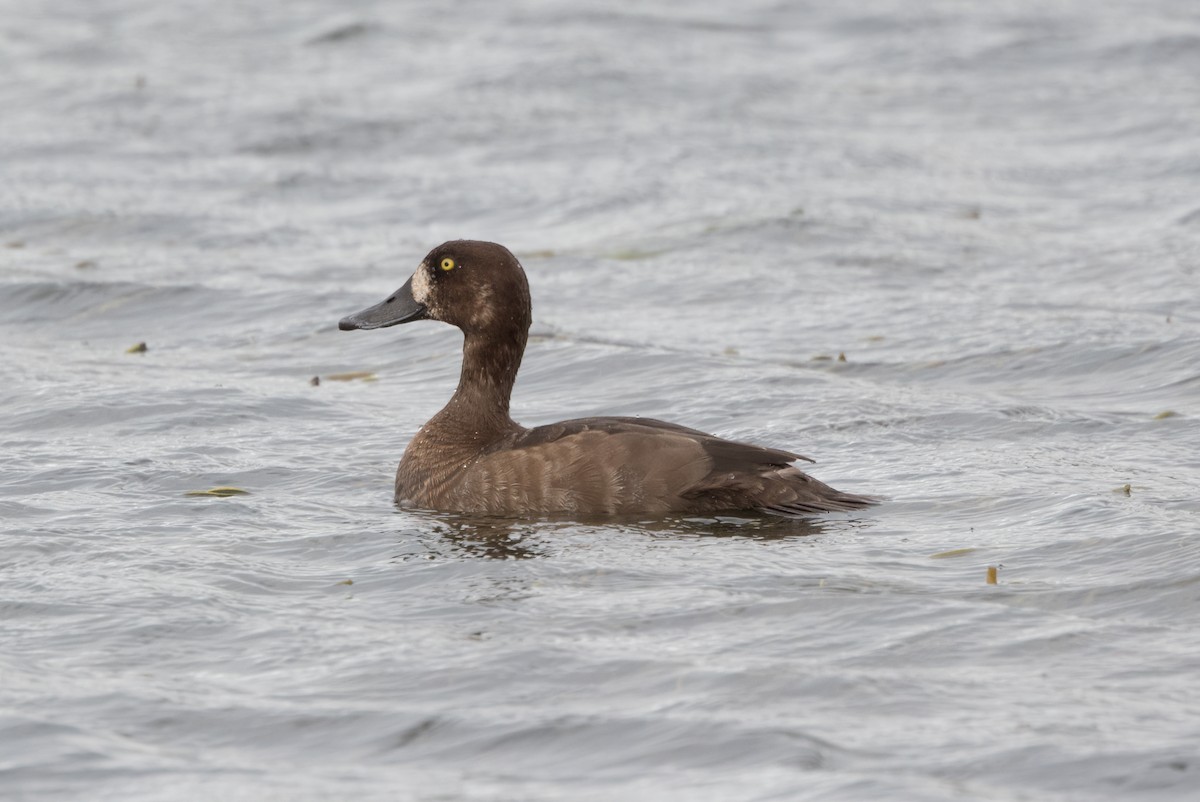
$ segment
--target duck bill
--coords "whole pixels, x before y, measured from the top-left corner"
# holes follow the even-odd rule
[[[360,329],[364,330],[382,328],[426,318],[427,308],[415,300],[412,293],[412,279],[410,278],[402,287],[382,302],[344,318],[339,323],[339,329],[345,331]]]

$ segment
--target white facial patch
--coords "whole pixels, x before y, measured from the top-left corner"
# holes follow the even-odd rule
[[[429,306],[429,299],[431,292],[431,280],[429,276],[429,268],[423,263],[412,276],[411,290],[414,300],[423,305]]]

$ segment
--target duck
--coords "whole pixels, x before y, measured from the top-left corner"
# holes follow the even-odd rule
[[[789,451],[725,439],[678,424],[640,417],[585,417],[526,429],[510,416],[511,395],[526,347],[533,314],[529,286],[523,266],[508,248],[493,242],[455,239],[433,248],[403,285],[383,301],[339,320],[339,330],[372,330],[429,319],[456,326],[464,334],[460,382],[447,404],[419,429],[406,448],[396,471],[394,501],[402,508],[497,517],[709,515],[753,511],[792,518],[867,507],[874,498],[838,491],[792,465],[808,458]]]

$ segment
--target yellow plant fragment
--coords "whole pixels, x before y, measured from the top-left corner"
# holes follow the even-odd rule
[[[368,381],[374,381],[378,379],[374,372],[366,371],[356,371],[326,375],[324,379],[328,381],[338,381],[345,382],[357,380]]]
[[[977,551],[977,547],[965,547],[941,552],[930,555],[930,559],[944,559],[960,557],[971,553]]]
[[[248,491],[239,488],[227,486],[220,486],[205,490],[198,490],[188,491],[183,495],[191,497],[206,496],[225,497],[245,495],[250,495]]]

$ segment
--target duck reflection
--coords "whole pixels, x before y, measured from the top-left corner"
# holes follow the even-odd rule
[[[775,516],[750,514],[735,516],[701,517],[678,517],[622,520],[599,516],[594,520],[576,518],[566,519],[543,518],[528,520],[468,516],[439,513],[414,513],[425,519],[425,529],[433,528],[439,543],[454,555],[497,560],[523,560],[549,557],[562,548],[565,538],[571,535],[582,535],[598,540],[615,532],[642,534],[660,540],[693,540],[707,538],[731,538],[758,541],[774,541],[815,536],[828,530],[830,522],[824,519],[783,518]],[[415,514],[405,511],[406,518]],[[447,552],[435,546],[437,552]]]
[[[537,525],[516,520],[477,518],[458,516],[440,516],[440,537],[454,552],[466,556],[502,560],[523,560],[549,556],[539,541],[539,533]]]

